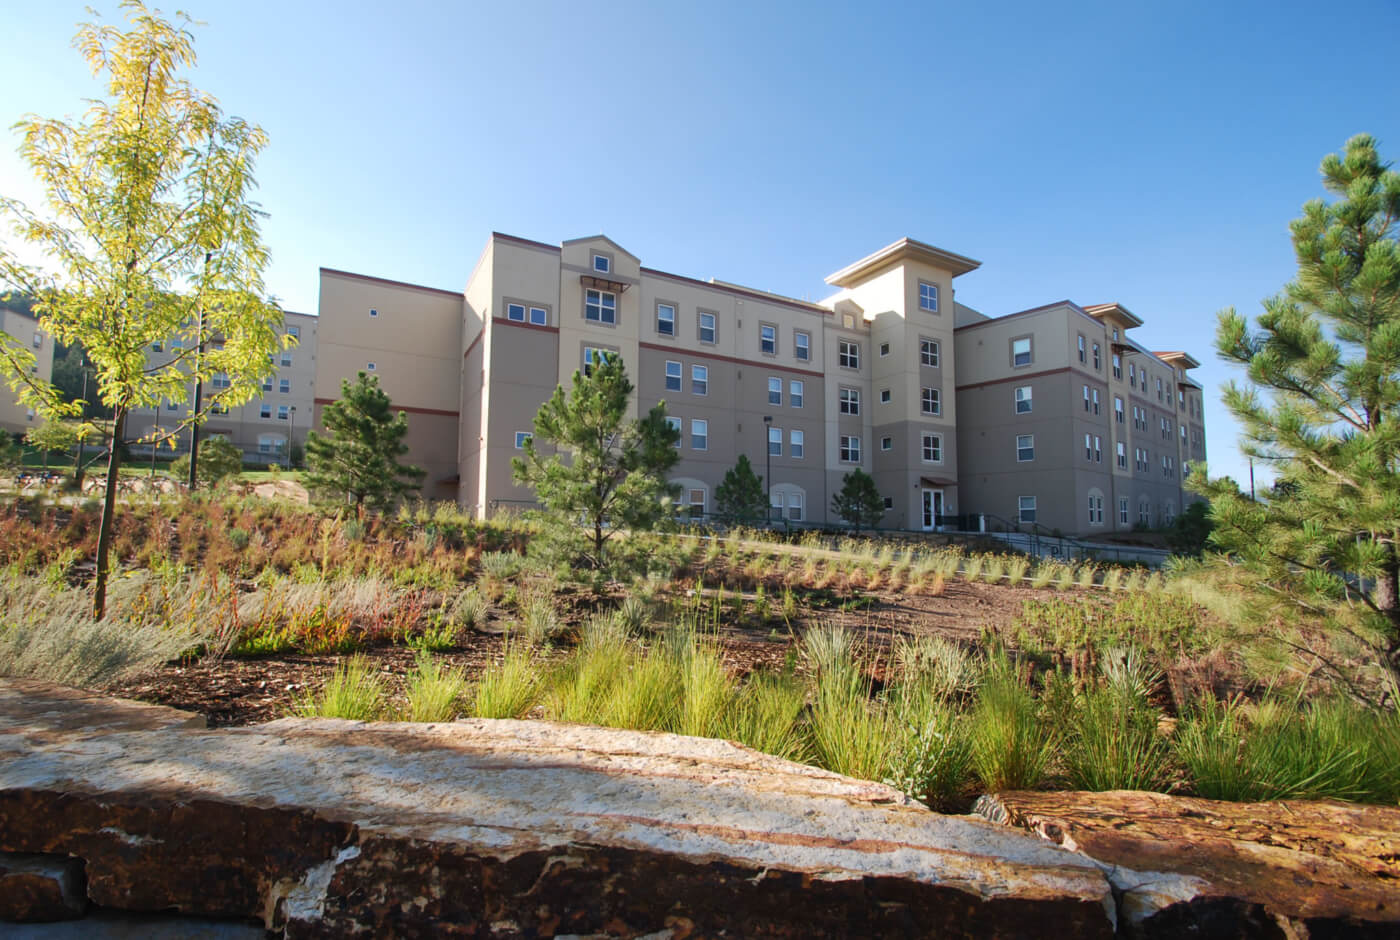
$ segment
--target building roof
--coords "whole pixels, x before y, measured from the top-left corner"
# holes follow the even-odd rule
[[[968,273],[980,267],[982,262],[906,237],[883,248],[826,277],[825,281],[834,286],[846,288],[852,287],[889,268],[904,260],[920,261],[952,272],[954,277]]]
[[[1131,326],[1143,326],[1143,321],[1124,306],[1116,302],[1086,305],[1082,309],[1096,318],[1105,314],[1118,316]]]
[[[1152,354],[1166,362],[1179,361],[1183,367],[1189,369],[1200,367],[1200,362],[1189,354],[1183,351],[1156,351]]]

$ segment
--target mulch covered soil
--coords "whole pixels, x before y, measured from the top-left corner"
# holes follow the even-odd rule
[[[836,622],[854,630],[874,650],[886,649],[901,634],[940,634],[969,645],[977,643],[984,628],[1004,629],[1014,621],[1026,599],[1051,597],[1053,591],[950,581],[941,597],[902,593],[872,595],[873,601],[866,609],[843,611],[835,608],[809,611],[791,629],[780,620],[764,628],[728,626],[721,635],[724,660],[731,673],[741,677],[755,670],[780,670],[789,661],[790,649],[808,626]],[[285,654],[263,657],[231,657],[169,664],[154,673],[112,685],[106,690],[123,697],[165,705],[202,714],[212,727],[261,723],[290,715],[302,699],[318,690],[348,656]],[[434,654],[445,667],[464,668],[470,679],[503,657],[503,638],[500,634],[466,633],[456,648]],[[392,695],[400,698],[405,676],[412,670],[416,652],[403,646],[385,646],[360,651],[383,676]],[[549,655],[565,655],[566,648]]]

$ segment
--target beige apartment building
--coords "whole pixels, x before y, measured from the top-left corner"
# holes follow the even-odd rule
[[[296,339],[296,345],[281,351],[273,357],[274,374],[264,379],[259,395],[242,406],[223,407],[215,402],[200,430],[201,440],[217,436],[227,439],[242,451],[246,464],[287,464],[292,444],[303,445],[313,420],[317,361],[318,318],[311,315],[288,312],[284,314],[284,331]],[[185,402],[166,401],[157,409],[134,409],[128,421],[128,437],[146,439],[178,425],[188,414],[194,391],[191,385]],[[147,355],[152,364],[169,361],[182,350],[179,339],[153,345]],[[228,384],[228,377],[216,374],[201,392],[206,402]],[[189,452],[189,433],[186,429],[174,443],[174,454]],[[137,445],[133,449],[136,454],[150,454],[148,445]],[[168,444],[161,444],[160,454],[172,453]]]
[[[1025,367],[994,361],[990,346],[1019,338],[995,330],[1026,331],[1037,345],[1030,371],[1047,371],[1053,355],[1050,320],[1018,315],[992,320],[954,301],[954,279],[980,266],[970,258],[909,239],[899,240],[827,277],[835,293],[815,304],[716,280],[705,281],[643,266],[639,258],[604,236],[568,240],[557,246],[493,232],[461,293],[321,268],[314,420],[360,370],[375,375],[409,423],[410,460],[425,469],[424,497],[453,500],[479,515],[533,504],[533,492],[512,483],[511,470],[543,401],[604,351],[620,355],[636,387],[634,415],[663,400],[681,435],[681,458],[673,474],[685,506],[699,513],[714,511],[714,489],[743,453],[768,480],[774,514],[798,523],[833,522],[828,506],[844,475],[857,466],[872,474],[886,502],[885,527],[928,531],[975,512],[1016,517],[1019,496],[1035,496],[1039,525],[1095,470],[1069,464],[1050,475],[1050,451],[1037,467],[1058,490],[1020,491],[1017,477],[995,477],[989,462],[1005,458],[975,426],[1007,416],[993,413],[991,386],[1026,375]],[[1121,308],[1078,308],[1065,303],[1062,318],[1073,314],[1107,370],[1110,341],[1133,366],[1134,386],[1113,386],[1179,421],[1165,396],[1195,386],[1183,373],[1195,362],[1183,353],[1152,356],[1123,338],[1107,339],[1113,317],[1124,332],[1138,321]],[[1040,391],[1043,408],[1012,416],[1045,440],[1078,423],[1070,372],[1089,378],[1086,361]],[[1156,521],[1182,504],[1178,476],[1155,479],[1145,472],[1132,497],[1147,497]],[[1084,488],[1102,493],[1106,513],[1117,497],[1111,465]],[[1089,533],[1119,526],[1075,521],[1070,514],[1056,528]],[[1110,379],[1103,373],[1097,416],[1105,421]],[[1104,424],[1101,440],[1134,440]],[[1158,402],[1153,379],[1168,381]],[[1151,370],[1137,389],[1138,368]],[[1174,471],[1186,461],[1173,449]],[[1065,333],[1064,356],[1076,342]]]
[[[46,380],[51,377],[54,353],[54,339],[40,328],[37,317],[28,312],[0,306],[0,330],[22,343],[33,353],[36,359],[33,372]],[[20,404],[14,394],[0,395],[0,430],[16,434],[23,434],[35,426],[38,420],[33,409]]]
[[[966,508],[1000,522],[1090,537],[1145,526],[1167,525],[1195,496],[1182,486],[1191,464],[1206,459],[1202,388],[1187,373],[1200,364],[1185,352],[1150,352],[1129,338],[1129,331],[1143,322],[1121,304],[1082,306],[1063,301],[993,319],[969,312],[959,318],[955,341],[958,381],[960,467]]]

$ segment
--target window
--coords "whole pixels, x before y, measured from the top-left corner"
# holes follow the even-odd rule
[[[1112,355],[1112,372],[1114,379],[1122,380],[1122,360],[1120,354],[1116,353]]]
[[[1016,435],[1017,462],[1024,462],[1032,461],[1034,458],[1034,435]]]
[[[1177,393],[1179,410],[1185,410],[1185,399],[1184,390],[1178,387]]]
[[[1156,396],[1160,402],[1164,400],[1163,393],[1163,384],[1162,380],[1159,376],[1156,380]]]
[[[1031,413],[1033,409],[1033,390],[1032,386],[1022,386],[1015,389],[1015,412],[1018,414]]]
[[[790,455],[792,458],[801,459],[804,455],[805,433],[800,430],[793,430],[789,432]]]
[[[518,450],[523,450],[527,441],[532,440],[532,433],[528,431],[516,431],[514,434],[514,447]]]
[[[705,490],[701,488],[690,488],[688,491],[688,512],[691,518],[702,518],[705,512],[706,494]]]
[[[809,361],[810,357],[810,334],[805,331],[795,331],[794,336],[794,354],[796,359],[800,361]]]
[[[1020,496],[1018,499],[1018,522],[1025,523],[1031,524],[1036,522],[1036,497],[1032,496]]]
[[[938,313],[938,289],[937,285],[921,281],[919,284],[919,306],[921,310]]]
[[[922,461],[938,463],[942,461],[942,436],[936,433],[928,432],[923,432],[921,436]]]
[[[1122,441],[1116,443],[1117,466],[1126,470],[1126,446]]]
[[[286,326],[286,334],[298,340],[300,336],[300,326]]]
[[[544,308],[532,305],[529,309],[529,321],[532,325],[543,326],[548,326],[548,311]]]
[[[768,455],[775,456],[781,457],[783,453],[783,432],[781,428],[768,427]]]
[[[1114,403],[1115,421],[1120,424],[1124,424],[1124,402],[1121,396],[1114,396]]]
[[[1099,343],[1096,342],[1092,344],[1093,367],[1095,371],[1099,371],[1101,368],[1101,348]]]
[[[1082,363],[1086,363],[1086,342],[1085,338],[1082,334],[1077,336],[1077,352],[1078,360]]]
[[[1187,429],[1185,425],[1179,425],[1180,436],[1182,445],[1186,445],[1187,441]]]
[[[674,305],[662,303],[658,303],[656,309],[656,332],[661,335],[674,336],[675,332],[676,309]]]
[[[172,412],[176,411],[178,406],[175,402],[168,400],[165,402],[166,410]]]
[[[789,492],[787,495],[787,505],[788,517],[790,521],[802,521],[803,517],[803,494],[796,492]]]
[[[941,415],[941,390],[936,388],[928,387],[921,388],[921,413],[928,415]]]
[[[605,357],[610,357],[616,354],[612,351],[588,346],[583,346],[583,370],[585,375],[590,375],[595,364],[599,364],[603,362]]]
[[[803,381],[799,380],[791,380],[789,383],[789,403],[792,408],[803,408],[804,394],[805,385]]]
[[[859,344],[851,341],[842,339],[838,344],[838,362],[841,367],[853,369],[859,369]]]
[[[893,499],[892,497],[886,496],[883,503],[885,510],[892,510],[894,506]]]
[[[281,352],[280,363],[283,366],[291,366],[293,363],[293,353],[289,350],[285,350]]]
[[[1100,414],[1100,401],[1099,392],[1097,388],[1091,389],[1092,409],[1092,413],[1096,415]]]
[[[1083,407],[1086,412],[1090,411],[1090,389],[1088,385],[1082,386],[1083,392]]]
[[[691,447],[695,450],[707,450],[708,438],[708,422],[704,419],[691,419]]]
[[[1013,367],[1023,367],[1031,364],[1033,360],[1031,338],[1024,337],[1011,340],[1012,361]]]
[[[860,438],[857,436],[841,436],[839,457],[842,462],[855,463],[859,463],[861,458],[860,449]]]
[[[772,405],[782,406],[782,380],[777,377],[769,377],[767,381],[768,397],[768,403]]]
[[[887,357],[890,352],[890,345],[888,342],[880,343],[879,352],[880,357]]]
[[[610,292],[590,289],[585,292],[585,320],[608,325],[616,325],[616,296]]]
[[[1084,436],[1084,441],[1086,461],[1092,462],[1093,456],[1092,435],[1086,433]]]
[[[378,318],[379,314],[378,310],[374,308],[370,308],[368,312],[371,318]]]
[[[1101,437],[1097,435],[1094,438],[1094,462],[1098,463],[1102,463],[1102,456]]]
[[[273,380],[270,376],[262,379],[261,387],[263,392],[271,392],[273,388]]]
[[[258,452],[264,454],[278,454],[282,453],[285,446],[285,438],[279,435],[260,435],[258,439]]]
[[[665,378],[664,379],[664,386],[666,391],[680,392],[682,388],[682,366],[681,362],[667,360],[664,365]]]
[[[1129,503],[1126,497],[1119,498],[1119,523],[1122,525],[1127,525],[1129,521]]]
[[[211,403],[210,412],[213,415],[226,415],[230,412],[228,406],[222,402],[215,401]]]
[[[277,413],[278,420],[282,420],[284,421],[289,420],[289,407],[285,405],[278,405],[278,415]]]
[[[1145,499],[1139,501],[1139,523],[1143,525],[1150,525],[1150,506],[1147,500]]]
[[[369,361],[366,365],[366,371],[373,372],[377,371],[377,364],[373,361]]]
[[[1115,326],[1112,330],[1112,338],[1114,342],[1118,342],[1120,338],[1120,333],[1119,328]]]
[[[279,393],[284,394],[289,394],[291,390],[290,387],[290,380],[285,378],[279,380]]]
[[[610,273],[611,269],[611,265],[610,260],[607,256],[599,254],[594,254],[592,258],[593,271],[600,273]]]
[[[160,341],[156,341],[151,344],[151,350],[158,353],[163,351],[163,346]]]
[[[931,367],[939,367],[940,363],[940,347],[937,341],[926,339],[920,339],[920,349],[921,365]]]
[[[211,384],[214,389],[226,389],[231,387],[231,381],[227,373],[218,372],[213,375]]]
[[[272,416],[272,405],[264,403],[260,407],[260,417],[264,419],[270,419]]]
[[[892,437],[886,436],[881,438],[880,445],[880,449],[883,451],[892,451]]]
[[[1169,419],[1163,418],[1159,419],[1161,437],[1165,440],[1171,440],[1171,423]]]
[[[839,391],[839,413],[846,415],[860,415],[860,394],[858,389],[842,387]]]
[[[892,394],[890,389],[882,389],[880,392],[880,403],[890,403],[892,400]]]
[[[703,396],[708,395],[708,367],[701,365],[692,365],[692,371],[691,388],[692,394]]]
[[[768,355],[776,355],[777,351],[777,330],[775,326],[769,325],[760,325],[760,347],[761,353]]]
[[[714,344],[717,338],[716,321],[716,314],[707,312],[698,312],[698,338],[701,343]]]
[[[680,449],[683,437],[683,432],[682,419],[667,415],[666,420],[668,427],[672,429],[676,432],[674,448]]]
[[[182,341],[178,339],[171,341],[171,349],[172,353],[180,353],[183,349]]]
[[[1129,381],[1130,387],[1136,388],[1136,368],[1135,363],[1129,363]]]
[[[850,330],[855,328],[855,320],[853,315],[849,314],[844,314],[842,318],[843,328]]]
[[[1088,497],[1088,521],[1090,525],[1102,525],[1104,520],[1103,511],[1103,495],[1091,491]]]

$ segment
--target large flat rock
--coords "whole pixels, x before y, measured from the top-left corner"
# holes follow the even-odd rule
[[[255,919],[289,936],[394,935],[547,936],[557,934],[696,936],[1109,936],[1116,915],[1110,886],[1099,865],[1035,836],[977,818],[935,815],[890,789],[779,760],[726,742],[539,722],[477,720],[431,725],[287,719],[260,726],[212,730],[171,709],[109,700],[33,682],[0,679],[0,851],[72,855],[85,861],[88,898],[107,909]]]
[[[1133,791],[1106,792],[1011,792],[981,799],[978,809],[989,817],[1028,831],[1099,862],[1119,893],[1121,926],[1130,935],[1148,937],[1400,937],[1400,809],[1329,802],[1232,803]]]

